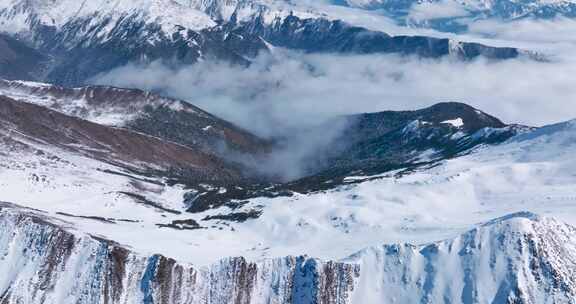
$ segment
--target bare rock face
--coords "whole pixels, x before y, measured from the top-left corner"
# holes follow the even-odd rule
[[[254,263],[241,258],[228,258],[208,267],[196,268],[159,255],[146,256],[135,253],[113,242],[92,236],[78,235],[62,227],[67,223],[55,222],[33,210],[24,210],[3,202],[0,214],[0,274],[0,303],[316,303],[348,303],[354,288],[354,280],[360,275],[357,264],[326,262],[303,257],[286,257]]]

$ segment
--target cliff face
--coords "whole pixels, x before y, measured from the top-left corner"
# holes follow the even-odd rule
[[[542,218],[530,213],[518,213],[491,221],[456,238],[423,246],[399,245],[388,245],[363,251],[350,258],[349,262],[355,261],[360,263],[362,269],[370,273],[363,273],[353,303],[445,303],[576,303],[576,230],[572,227],[552,219]]]
[[[574,303],[576,298],[576,229],[552,219],[543,218],[527,213],[520,213],[489,222],[454,239],[421,246],[403,245],[388,245],[364,250],[340,262],[327,262],[305,257],[289,257],[250,262],[242,258],[227,258],[209,266],[195,267],[158,255],[142,255],[113,242],[93,236],[81,235],[67,228],[65,223],[49,218],[37,211],[3,203],[0,213],[0,272],[0,303],[265,303],[327,303],[331,304],[354,303]]]
[[[0,213],[0,274],[0,304],[21,303],[238,303],[348,303],[354,288],[354,280],[359,276],[359,266],[354,264],[321,261],[302,257],[289,257],[268,260],[256,263],[249,262],[242,258],[228,258],[208,267],[195,268],[159,255],[145,256],[133,252],[116,243],[93,236],[79,235],[64,228],[67,223],[58,223],[30,210],[25,211],[8,204],[3,204]]]

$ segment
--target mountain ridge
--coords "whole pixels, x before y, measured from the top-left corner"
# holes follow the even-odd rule
[[[401,1],[389,0],[359,1],[352,0],[330,1],[334,4],[372,11],[392,19],[401,25],[419,28],[430,28],[444,32],[464,33],[470,25],[477,21],[488,20],[503,22],[512,22],[522,20],[552,20],[556,18],[565,18],[572,19],[576,17],[576,2],[568,0],[545,1],[537,0],[522,1],[506,0],[487,1],[479,0],[454,1],[450,0]],[[443,7],[447,13],[442,12]]]
[[[576,294],[576,282],[567,278],[575,269],[574,256],[570,257],[569,250],[576,245],[576,229],[552,219],[538,217],[527,213],[511,215],[485,224],[453,239],[420,246],[408,245],[387,245],[364,250],[340,262],[320,260],[302,256],[250,262],[242,258],[228,258],[207,267],[200,268],[178,262],[160,255],[142,256],[115,243],[96,236],[86,236],[63,229],[46,215],[33,210],[26,211],[15,205],[3,203],[0,212],[0,228],[14,230],[14,234],[0,239],[0,251],[8,254],[0,262],[0,268],[6,271],[8,281],[0,285],[3,300],[8,302],[25,300],[29,303],[51,303],[57,301],[71,301],[119,303],[130,299],[151,303],[167,301],[171,303],[202,303],[207,300],[213,303],[258,303],[265,301],[284,303],[365,303],[369,301],[392,303],[399,295],[403,299],[423,300],[448,299],[469,303],[486,300],[526,303],[543,300],[550,302],[568,300]],[[425,284],[431,288],[416,293],[410,285],[417,284],[420,270],[423,266],[409,260],[417,259],[419,254],[427,259]],[[479,275],[467,267],[479,267],[493,277],[495,289],[476,281]],[[445,256],[466,261],[461,266],[453,265],[450,274],[434,256]],[[9,264],[21,250],[29,258],[19,263],[22,270],[16,272]],[[72,293],[64,284],[72,276],[76,277]],[[496,255],[494,263],[482,258],[487,250]],[[434,290],[443,288],[448,289],[443,294]],[[39,288],[33,282],[52,288]],[[24,244],[29,244],[30,250],[24,250]],[[500,262],[508,266],[501,269]]]
[[[269,52],[272,45],[308,52],[358,54],[389,54],[410,55],[432,58],[452,56],[462,60],[469,60],[479,57],[496,60],[500,60],[526,56],[532,58],[537,58],[533,53],[513,48],[492,47],[479,44],[422,36],[391,36],[385,33],[351,25],[343,21],[330,19],[320,13],[311,13],[306,10],[276,9],[267,8],[266,13],[251,6],[242,18],[238,15],[242,9],[237,9],[228,21],[214,22],[205,13],[195,9],[188,9],[193,18],[199,14],[213,22],[200,22],[199,26],[180,24],[178,20],[187,19],[186,10],[173,14],[166,13],[167,21],[148,12],[151,8],[136,9],[129,5],[114,7],[113,3],[129,3],[124,0],[112,2],[90,2],[91,13],[58,12],[58,5],[67,5],[70,0],[62,0],[46,7],[47,11],[22,0],[4,0],[0,5],[0,22],[5,25],[3,32],[19,39],[28,47],[50,59],[41,73],[34,70],[26,71],[30,78],[24,80],[47,81],[63,85],[74,86],[86,84],[97,75],[130,64],[147,64],[158,60],[169,66],[191,65],[201,60],[212,60],[229,62],[240,65],[248,65],[261,52]],[[162,11],[183,6],[175,2],[164,0],[156,0],[150,5]],[[62,21],[53,21],[51,15],[57,15]],[[99,3],[104,6],[99,11]],[[174,22],[169,18],[177,18]]]
[[[135,89],[125,89],[106,86],[90,86],[71,88],[39,83],[15,81],[5,81],[0,79],[0,94],[19,100],[32,103],[58,111],[64,114],[108,126],[120,127],[160,138],[209,153],[222,156],[227,153],[250,154],[254,156],[269,149],[270,143],[229,122],[223,120],[185,101],[165,97],[146,91]]]

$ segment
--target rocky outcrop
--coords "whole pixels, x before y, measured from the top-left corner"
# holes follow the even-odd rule
[[[437,103],[430,107],[413,111],[389,111],[354,115],[342,118],[349,126],[335,142],[342,150],[335,158],[335,167],[368,168],[373,165],[392,164],[409,164],[436,159],[445,159],[468,151],[476,146],[484,144],[498,144],[520,133],[531,130],[530,127],[505,124],[497,118],[463,103],[453,102]]]
[[[32,80],[40,77],[43,73],[42,68],[49,63],[49,58],[40,52],[30,47],[21,41],[4,34],[0,34],[0,76],[6,79],[13,79]]]
[[[262,18],[256,18],[250,22],[244,22],[236,31],[246,32],[260,36],[274,45],[309,52],[315,52],[349,54],[385,54],[412,55],[427,58],[439,58],[445,56],[468,60],[478,57],[501,60],[519,57],[523,53],[516,48],[492,47],[476,43],[459,42],[449,39],[445,39],[422,36],[392,36],[385,33],[351,25],[339,20],[329,20],[321,18],[302,18],[291,15],[284,18],[277,18],[270,24],[266,24]]]

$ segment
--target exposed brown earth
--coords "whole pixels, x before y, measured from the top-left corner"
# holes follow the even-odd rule
[[[103,112],[113,112],[126,115],[122,127],[189,146],[200,147],[210,152],[214,152],[214,145],[219,141],[227,145],[231,149],[247,153],[260,153],[266,150],[270,144],[266,141],[258,137],[187,102],[162,96],[149,92],[137,89],[129,89],[101,86],[89,86],[77,88],[69,88],[53,85],[36,85],[23,82],[0,80],[0,89],[9,92],[17,92],[25,95],[43,100],[48,108],[81,118],[86,118],[91,115],[97,115]],[[81,101],[82,105],[72,105],[76,101]],[[65,107],[72,108],[64,111]]]
[[[199,180],[218,181],[235,180],[241,178],[241,172],[218,157],[175,143],[164,141],[158,138],[124,129],[100,125],[33,104],[17,101],[0,95],[0,125],[5,133],[27,137],[31,140],[44,144],[61,148],[109,163],[140,171],[172,171],[176,168],[180,171]]]

